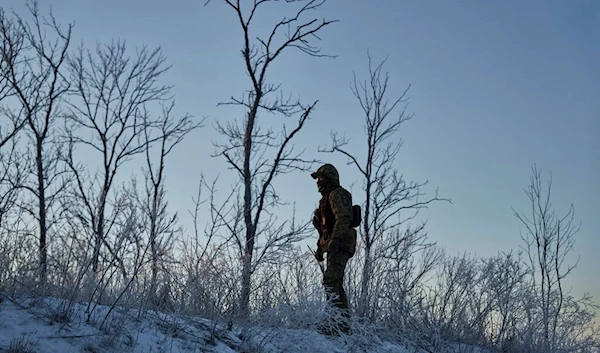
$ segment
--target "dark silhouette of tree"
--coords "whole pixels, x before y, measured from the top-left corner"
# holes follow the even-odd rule
[[[291,141],[305,125],[317,103],[304,104],[299,101],[284,97],[280,84],[271,83],[266,79],[273,63],[280,58],[283,52],[294,49],[314,57],[323,57],[320,48],[312,44],[322,29],[336,21],[320,20],[309,17],[311,12],[318,10],[325,1],[321,0],[304,1],[288,0],[283,5],[292,9],[297,4],[295,11],[274,24],[269,34],[263,37],[255,35],[252,26],[258,12],[267,5],[278,3],[272,0],[258,0],[246,2],[242,6],[242,1],[222,0],[234,13],[242,30],[243,44],[241,52],[245,69],[251,84],[245,95],[222,104],[242,106],[246,111],[244,118],[228,124],[217,123],[217,131],[227,139],[226,143],[216,145],[218,152],[238,174],[241,182],[243,199],[240,209],[243,215],[244,236],[232,231],[242,259],[242,272],[239,316],[248,317],[252,274],[259,263],[274,254],[273,250],[288,245],[307,231],[307,227],[289,223],[289,230],[285,230],[285,224],[276,225],[270,220],[264,221],[264,217],[269,215],[268,209],[277,207],[280,203],[272,184],[277,176],[294,171],[307,171],[312,165],[312,161],[302,159],[302,153],[295,152]],[[279,115],[289,119],[296,116],[297,122],[290,127],[285,123],[279,134],[271,129],[262,130],[258,122],[261,112]],[[263,234],[266,242],[259,247],[258,238]]]

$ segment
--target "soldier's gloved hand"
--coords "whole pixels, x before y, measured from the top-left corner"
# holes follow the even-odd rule
[[[322,250],[319,248],[314,254],[315,257],[318,262],[320,262],[324,261],[324,258]]]
[[[330,244],[328,249],[329,253],[337,253],[339,251],[340,245],[338,241],[332,241]]]
[[[321,214],[319,210],[320,209],[315,209],[313,216],[312,223],[315,228],[320,231],[321,229]]]

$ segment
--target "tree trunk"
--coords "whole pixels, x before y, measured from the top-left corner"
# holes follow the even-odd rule
[[[92,269],[93,273],[97,273],[99,267],[99,263],[100,251],[102,246],[104,234],[105,207],[106,203],[106,194],[105,189],[102,192],[99,204],[99,207],[97,215],[97,223],[94,228],[94,237],[95,235],[92,263]]]
[[[250,314],[250,310],[249,306],[251,290],[251,274],[252,251],[248,252],[248,249],[243,259],[242,279],[242,283],[240,305],[240,316],[244,319],[248,318]]]
[[[98,223],[95,228],[94,233],[94,245],[92,261],[92,269],[93,273],[98,273],[99,263],[100,251],[102,243],[102,239],[104,231],[103,226],[104,221],[104,217],[103,212],[98,215]]]
[[[157,233],[158,195],[158,191],[155,185],[152,204],[151,217],[150,239],[151,257],[151,275],[150,292],[152,304],[153,305],[159,304],[157,302],[157,288],[158,266],[158,247],[156,243]]]
[[[244,186],[244,218],[246,230],[245,241],[245,247],[243,255],[242,283],[240,303],[240,313],[242,318],[247,319],[250,313],[249,306],[251,287],[252,263],[256,232],[255,224],[252,218],[252,177],[250,168],[250,164],[252,148],[252,135],[255,123],[256,116],[262,95],[261,87],[254,86],[256,96],[250,111],[248,113],[244,138],[244,162],[243,166]],[[249,52],[247,49],[246,54],[246,61],[249,62]]]
[[[38,190],[38,199],[39,245],[39,260],[40,280],[41,284],[45,284],[47,279],[47,219],[44,176],[44,169],[42,155],[43,157],[42,141],[37,140],[36,157],[37,176]]]
[[[358,308],[358,315],[365,318],[368,314],[369,308],[369,290],[370,282],[372,267],[372,261],[370,247],[365,249],[365,255],[362,274],[361,279],[361,289],[360,302]]]
[[[372,269],[372,258],[371,254],[372,242],[372,237],[370,223],[371,189],[372,183],[370,179],[372,156],[371,148],[368,155],[367,170],[367,183],[365,192],[366,196],[365,205],[365,211],[363,223],[363,227],[365,247],[365,256],[361,280],[361,289],[357,315],[364,318],[369,310],[369,288]]]
[[[250,144],[248,143],[247,151],[248,151],[247,157],[245,160],[245,167],[246,171],[245,176],[244,216],[246,228],[245,247],[243,251],[242,267],[242,282],[240,304],[240,314],[243,319],[248,318],[250,313],[249,306],[251,287],[252,262],[255,239],[255,229],[252,218],[251,209],[251,184],[249,168],[249,154]]]

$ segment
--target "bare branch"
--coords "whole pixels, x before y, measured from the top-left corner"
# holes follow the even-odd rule
[[[271,27],[269,34],[263,37],[254,38],[251,30],[253,21],[266,4],[275,5],[278,1],[258,0],[243,3],[249,7],[242,9],[241,1],[223,0],[224,4],[234,13],[243,35],[242,59],[245,69],[250,79],[250,88],[240,97],[232,97],[220,106],[241,106],[245,111],[243,119],[227,123],[216,122],[214,129],[227,140],[223,143],[214,143],[216,151],[212,156],[223,156],[230,168],[236,171],[242,186],[242,200],[231,200],[235,204],[230,208],[242,213],[220,218],[233,236],[227,238],[235,241],[243,267],[240,306],[240,316],[248,317],[252,275],[260,264],[269,262],[285,247],[299,239],[296,225],[277,221],[270,210],[283,204],[273,185],[278,176],[295,171],[307,171],[314,161],[302,157],[304,151],[294,152],[293,140],[305,125],[316,103],[306,106],[296,99],[282,93],[281,85],[267,82],[267,74],[272,63],[279,58],[284,51],[296,49],[310,56],[320,57],[325,56],[312,41],[319,40],[318,33],[329,24],[336,22],[305,17],[322,6],[325,0],[311,0],[307,1],[285,0],[284,7],[292,9],[292,15],[283,17]],[[287,119],[300,116],[290,131],[284,123],[280,133],[271,128],[263,130],[258,122],[259,116],[263,111]],[[244,229],[235,228],[242,219]],[[240,229],[244,234],[240,240]]]
[[[404,263],[412,261],[413,253],[427,249],[411,239],[420,239],[424,232],[425,222],[411,231],[409,221],[415,218],[420,211],[436,201],[452,201],[445,198],[439,198],[436,190],[435,196],[423,199],[424,194],[420,190],[428,183],[407,182],[402,175],[398,173],[395,167],[395,159],[402,145],[402,139],[398,137],[401,126],[413,117],[412,113],[407,113],[407,95],[410,85],[396,99],[390,100],[387,95],[389,75],[382,70],[387,58],[375,67],[368,52],[369,74],[365,81],[359,82],[354,72],[351,89],[359,104],[364,120],[364,128],[366,136],[366,157],[362,162],[348,149],[350,142],[348,138],[338,136],[337,131],[331,133],[332,147],[319,147],[319,152],[339,153],[347,157],[349,165],[355,166],[362,176],[365,194],[363,223],[361,229],[361,235],[364,245],[364,254],[360,287],[358,314],[364,316],[371,312],[370,304],[371,279],[377,266],[382,266],[375,259]],[[405,232],[398,231],[403,227],[407,227]],[[404,233],[404,237],[397,236]]]
[[[114,41],[104,45],[98,44],[93,52],[82,47],[68,60],[69,73],[73,84],[65,124],[69,141],[71,160],[74,148],[88,146],[99,155],[101,162],[96,183],[92,180],[86,181],[75,171],[78,167],[73,160],[69,164],[78,181],[80,197],[86,201],[88,217],[93,220],[94,248],[92,270],[97,271],[99,263],[100,248],[107,244],[106,238],[112,223],[107,219],[108,196],[118,172],[124,164],[136,155],[146,152],[155,143],[160,143],[163,157],[190,131],[197,127],[201,123],[192,123],[191,116],[186,115],[174,123],[170,117],[173,106],[160,105],[163,114],[162,118],[153,117],[148,108],[149,104],[162,103],[170,99],[170,87],[159,83],[163,75],[169,68],[160,48],[150,49],[144,46],[136,50],[135,56],[129,56],[125,41]],[[161,171],[152,170],[150,178],[157,179]],[[159,131],[156,134],[149,131]]]

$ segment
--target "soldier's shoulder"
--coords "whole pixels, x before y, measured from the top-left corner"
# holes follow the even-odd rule
[[[342,187],[338,187],[331,192],[329,196],[329,201],[336,204],[340,203],[345,205],[351,203],[351,193]]]
[[[339,186],[334,189],[333,189],[329,195],[329,198],[331,198],[349,195],[349,193],[347,190],[340,186]]]

